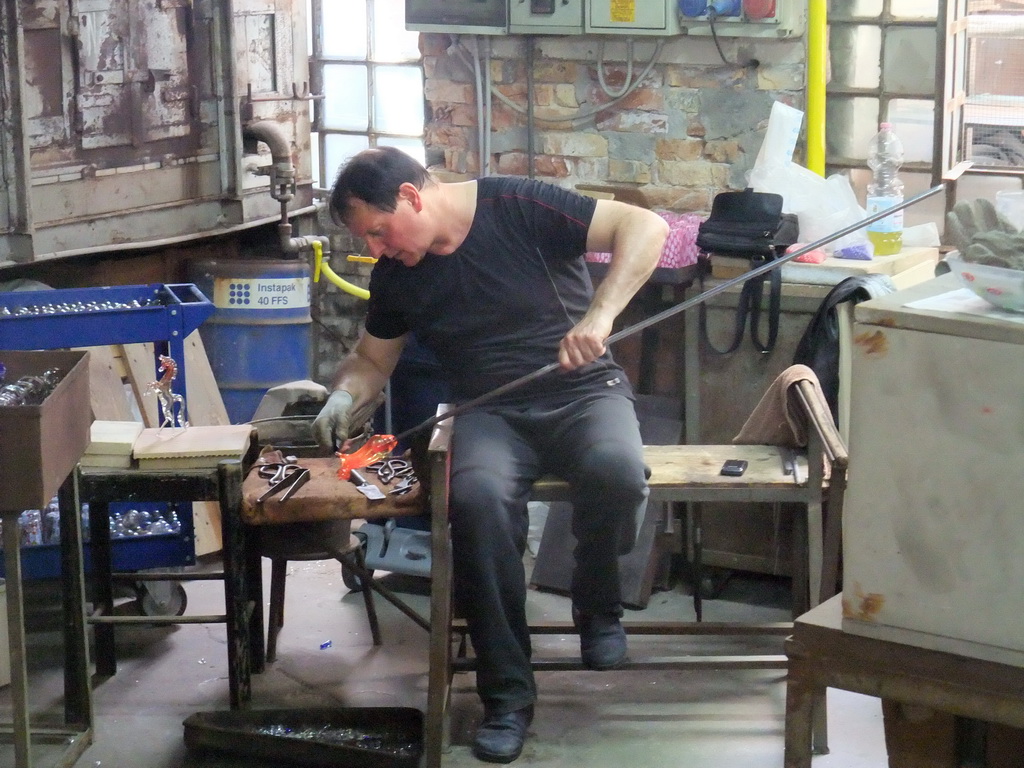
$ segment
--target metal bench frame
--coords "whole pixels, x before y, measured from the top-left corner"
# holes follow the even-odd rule
[[[776,446],[697,445],[645,446],[645,457],[653,472],[649,481],[651,501],[663,503],[666,525],[672,525],[678,504],[719,501],[797,502],[806,505],[806,517],[799,518],[794,565],[795,616],[807,602],[814,606],[836,592],[840,539],[841,508],[848,454],[826,404],[807,380],[794,384],[796,399],[811,424],[807,449],[794,452],[801,472],[797,481],[783,472],[783,452]],[[448,519],[450,421],[442,421],[434,430],[430,444],[432,530],[429,672],[425,734],[425,766],[438,768],[449,741],[449,709],[453,672],[473,669],[473,660],[464,657],[466,626],[452,620],[452,552]],[[766,635],[788,636],[793,623],[635,622],[625,621],[627,635],[707,636]],[[786,668],[786,656],[780,655],[687,655],[675,657],[629,658],[624,669],[685,669]],[[567,485],[556,478],[544,478],[534,486],[534,498],[545,500],[566,499]],[[580,659],[533,659],[534,670],[584,669]],[[723,477],[718,473],[724,458],[746,458],[750,465],[743,477]],[[529,626],[532,634],[575,634],[570,622],[555,622]]]

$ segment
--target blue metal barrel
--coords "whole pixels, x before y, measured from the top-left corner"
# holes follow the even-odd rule
[[[311,277],[309,264],[300,260],[211,260],[195,261],[189,268],[190,278],[214,305],[214,313],[199,329],[230,420],[234,424],[249,422],[266,391],[271,387],[292,381],[310,378],[311,356],[310,327]]]

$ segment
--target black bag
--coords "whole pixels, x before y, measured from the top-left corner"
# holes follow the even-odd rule
[[[710,217],[699,225],[696,244],[703,252],[723,255],[755,258],[762,257],[762,261],[772,259],[798,240],[798,223],[795,215],[782,213],[783,199],[781,195],[770,193],[760,193],[748,188],[739,192],[725,192],[714,196]]]
[[[783,197],[777,194],[756,192],[749,188],[739,192],[720,193],[714,198],[710,217],[699,225],[696,246],[706,253],[735,257],[749,258],[752,269],[776,258],[798,241],[799,229],[796,215],[782,213]],[[777,338],[781,298],[781,275],[778,269],[769,271],[768,340],[762,344],[759,335],[759,322],[765,274],[745,282],[739,298],[733,340],[726,350],[718,350],[710,342],[707,335],[705,304],[701,304],[699,313],[701,333],[708,348],[718,354],[728,354],[739,348],[748,314],[750,318],[751,339],[757,349],[768,353],[774,346]]]

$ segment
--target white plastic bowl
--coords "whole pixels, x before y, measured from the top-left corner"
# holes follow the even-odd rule
[[[958,256],[950,255],[945,259],[951,270],[956,275],[963,285],[997,308],[1017,312],[1024,312],[1024,271],[967,262]]]

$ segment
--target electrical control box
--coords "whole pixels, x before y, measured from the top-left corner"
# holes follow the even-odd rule
[[[678,0],[679,23],[685,33],[691,35],[716,35],[726,37],[756,37],[779,38],[797,37],[803,34],[806,24],[806,3],[801,0],[710,0]]]
[[[646,35],[678,35],[682,33],[678,20],[677,0],[588,0],[585,12],[585,32],[589,34]]]
[[[405,28],[410,31],[467,34],[506,34],[508,30],[508,8],[509,0],[405,0]],[[553,0],[557,4],[561,0]]]
[[[515,34],[547,34],[564,35],[581,34],[583,30],[583,0],[509,0],[509,32]]]

